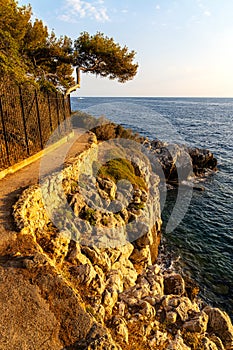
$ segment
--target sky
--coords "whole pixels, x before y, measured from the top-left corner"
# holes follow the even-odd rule
[[[227,0],[138,0],[20,0],[18,5],[25,5],[30,2],[35,17],[43,20],[50,30],[54,30],[57,36],[66,35],[75,40],[84,30],[94,35],[98,30],[109,37],[113,37],[119,44],[137,52],[135,60],[139,65],[138,73],[134,79],[123,84],[103,78],[98,78],[94,75],[82,73],[81,88],[71,96],[122,96],[185,97],[233,97],[233,0]]]

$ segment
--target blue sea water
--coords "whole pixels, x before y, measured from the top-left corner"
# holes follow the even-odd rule
[[[181,269],[188,275],[198,282],[201,289],[201,297],[207,302],[228,312],[233,319],[233,171],[233,99],[216,98],[101,98],[87,97],[82,99],[72,97],[72,110],[83,110],[96,116],[104,115],[109,119],[153,139],[157,138],[166,141],[175,141],[193,146],[211,149],[218,160],[218,171],[210,176],[203,184],[205,188],[204,192],[193,192],[192,199],[185,216],[174,232],[168,233],[164,230],[165,245],[167,250],[177,260],[176,267]],[[162,213],[165,226],[176,199],[176,191],[168,191],[167,201]]]

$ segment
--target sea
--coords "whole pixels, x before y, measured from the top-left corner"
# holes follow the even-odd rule
[[[200,296],[207,303],[220,308],[228,313],[233,321],[233,98],[192,98],[112,97],[72,97],[71,101],[72,111],[80,110],[97,117],[104,116],[110,120],[141,134],[150,139],[159,139],[163,141],[181,143],[194,147],[205,148],[213,152],[218,161],[218,171],[200,180],[203,191],[193,191],[182,219],[173,230],[166,230],[167,223],[177,200],[177,190],[169,190],[166,194],[166,201],[162,209],[163,227],[163,244],[169,265],[170,257],[175,269],[190,277],[197,282],[200,288]]]

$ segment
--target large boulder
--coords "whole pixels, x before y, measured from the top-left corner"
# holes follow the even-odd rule
[[[204,308],[204,312],[209,316],[208,329],[207,329],[209,333],[213,333],[219,337],[222,341],[224,345],[227,350],[233,349],[233,327],[229,316],[224,312],[217,308],[213,308],[209,306],[208,306]]]

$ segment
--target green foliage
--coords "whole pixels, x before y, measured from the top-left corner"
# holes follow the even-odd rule
[[[103,178],[110,178],[116,183],[121,180],[126,180],[130,182],[135,188],[144,189],[146,190],[147,188],[146,184],[143,178],[140,177],[135,174],[135,169],[133,165],[129,160],[123,158],[119,158],[117,159],[113,159],[109,161],[104,165],[100,168],[97,175]]]
[[[10,0],[0,0],[0,70],[1,76],[9,76],[18,82],[32,81],[37,83],[42,87],[49,89],[65,89],[74,84],[72,74],[73,70],[71,62],[72,44],[71,40],[67,36],[57,39],[54,33],[49,34],[47,28],[42,21],[37,19],[33,23],[31,19],[32,11],[30,6],[25,6],[19,7],[16,1]]]
[[[114,42],[113,38],[109,38],[102,33],[98,32],[92,36],[88,32],[83,32],[80,36],[74,43],[74,65],[81,68],[81,70],[95,74],[102,77],[107,77],[110,79],[118,79],[118,81],[122,83],[132,79],[136,75],[138,64],[134,64],[133,60],[135,56],[135,51],[131,51],[129,52],[126,46],[122,48],[119,44]]]
[[[126,46],[122,48],[111,39],[105,36],[101,33],[91,36],[85,32],[80,35],[73,44],[72,40],[66,36],[62,36],[58,39],[54,32],[49,33],[47,28],[40,19],[32,20],[32,11],[31,6],[19,6],[16,0],[0,0],[0,77],[6,76],[12,78],[18,82],[32,81],[37,83],[40,87],[48,89],[56,89],[64,91],[73,86],[74,86],[74,79],[72,75],[74,67],[77,67],[78,75],[78,80],[80,70],[93,73],[100,76],[124,82],[134,77],[137,71],[138,65],[133,63],[135,52],[133,51],[129,52]]]

